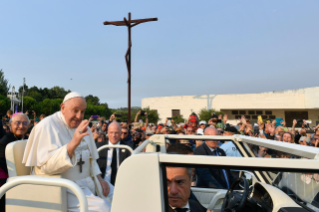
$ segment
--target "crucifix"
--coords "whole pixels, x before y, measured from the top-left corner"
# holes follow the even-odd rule
[[[132,123],[131,122],[131,48],[132,44],[131,39],[131,28],[139,24],[152,21],[156,21],[159,19],[155,18],[143,19],[139,19],[131,20],[131,13],[129,13],[128,16],[128,21],[125,17],[123,21],[118,21],[110,22],[106,21],[105,20],[104,25],[126,26],[127,26],[128,30],[128,47],[127,51],[125,55],[126,64],[128,72],[128,81],[127,79],[128,87],[128,124]]]
[[[80,155],[80,159],[78,163],[76,164],[80,166],[80,173],[82,173],[82,165],[85,163],[82,159],[82,155]]]

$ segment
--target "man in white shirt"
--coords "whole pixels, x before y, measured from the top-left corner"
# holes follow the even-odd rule
[[[115,185],[115,182],[117,171],[120,165],[126,158],[130,156],[130,152],[129,151],[125,149],[114,148],[111,148],[100,151],[99,155],[98,164],[102,173],[101,175],[103,179],[109,182],[111,182],[111,184]],[[120,142],[121,136],[121,127],[119,123],[115,121],[113,121],[113,122],[109,124],[108,133],[108,135],[109,141],[108,141],[97,143],[97,148],[104,145],[116,146],[121,145],[125,145],[124,143]]]

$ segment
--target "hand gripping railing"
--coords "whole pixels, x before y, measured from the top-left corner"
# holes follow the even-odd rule
[[[100,147],[99,147],[97,151],[99,152],[104,149],[111,148],[126,149],[132,154],[133,153],[133,149],[129,146],[125,145],[115,145],[117,146],[113,145],[104,145]]]
[[[9,190],[12,188],[22,184],[47,185],[45,186],[56,186],[65,187],[69,189],[76,195],[79,200],[80,206],[80,212],[88,212],[88,205],[87,200],[82,190],[77,184],[72,181],[65,179],[61,179],[45,177],[29,176],[21,176],[14,179],[13,179],[1,186],[0,191],[0,198]]]

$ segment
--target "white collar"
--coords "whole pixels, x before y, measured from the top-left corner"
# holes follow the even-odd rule
[[[189,202],[186,202],[188,203],[184,206],[180,208],[187,208],[189,212],[190,210]],[[171,207],[174,211],[176,207],[173,207],[171,205]]]
[[[64,116],[61,111],[57,112],[60,114],[58,114],[61,119],[65,125],[66,125],[67,129],[71,129],[71,130],[76,128],[70,128],[66,122],[65,118],[64,117]]]
[[[120,141],[115,144],[113,144],[113,143],[109,141],[109,144],[107,145],[114,146],[120,145]]]

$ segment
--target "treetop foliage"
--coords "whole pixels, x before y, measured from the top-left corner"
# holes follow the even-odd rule
[[[8,80],[6,78],[5,80],[4,71],[3,73],[2,69],[0,69],[0,95],[7,96],[8,91],[9,91],[11,86],[8,84]]]
[[[64,99],[65,95],[72,91],[62,88],[64,87],[55,86],[51,88],[39,88],[35,86],[30,87],[24,84],[23,107],[23,112],[30,110],[36,111],[37,116],[40,116],[40,114],[50,115],[60,110],[60,105]],[[88,119],[92,115],[98,115],[107,119],[115,112],[123,115],[118,121],[127,121],[128,117],[128,112],[127,108],[121,108],[113,110],[109,108],[107,103],[101,103],[99,97],[89,94],[91,95],[85,96],[87,106],[84,118]],[[0,113],[4,116],[6,112],[10,107],[10,100],[6,97],[8,92],[10,88],[8,81],[4,76],[4,72],[0,68]],[[158,113],[154,110],[151,110],[148,108],[143,109],[148,112],[149,116],[149,123],[156,123],[159,119]],[[131,121],[133,122],[136,114],[141,108],[137,107],[131,107]],[[20,96],[22,96],[23,90],[23,86],[20,86],[18,90]],[[145,121],[145,117],[140,116],[139,118]],[[21,103],[19,107],[21,108]],[[17,110],[19,111],[22,109]]]

